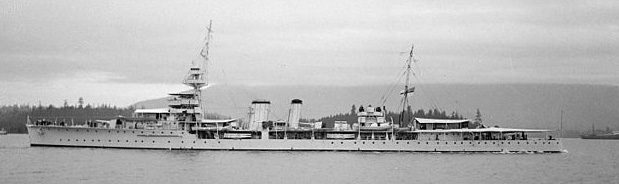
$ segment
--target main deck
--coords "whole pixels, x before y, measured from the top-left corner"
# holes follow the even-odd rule
[[[42,126],[28,125],[29,138],[32,146],[94,147],[101,148],[124,148],[147,149],[184,149],[207,150],[238,150],[283,151],[381,151],[404,152],[549,152],[554,153],[564,151],[560,140],[554,139],[501,140],[451,140],[385,139],[381,140],[375,139],[366,140],[356,139],[318,139],[314,138],[306,139],[269,139],[268,136],[257,139],[201,139],[197,136],[181,130],[157,130],[135,129],[108,129],[84,127]]]

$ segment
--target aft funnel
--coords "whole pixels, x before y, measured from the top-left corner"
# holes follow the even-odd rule
[[[289,112],[288,121],[288,126],[292,128],[298,128],[299,126],[299,121],[301,114],[301,112],[302,100],[298,99],[293,99],[291,102],[291,107]]]

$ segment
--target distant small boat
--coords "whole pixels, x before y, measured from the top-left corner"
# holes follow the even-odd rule
[[[0,131],[0,135],[7,135],[8,133],[3,127]]]
[[[592,133],[590,134],[585,134],[581,135],[581,138],[584,139],[619,139],[619,131],[613,131],[609,133],[600,134],[596,134],[595,131],[595,126],[596,125],[592,124]]]
[[[600,134],[591,134],[581,135],[581,138],[584,139],[619,139],[619,131],[614,131],[610,133]]]

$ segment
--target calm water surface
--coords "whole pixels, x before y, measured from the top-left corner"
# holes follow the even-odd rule
[[[481,153],[386,153],[356,152],[265,152],[243,151],[211,151],[149,150],[81,148],[29,147],[27,135],[13,135],[0,136],[0,183],[239,183],[477,183],[619,183],[619,140],[597,140],[563,139],[563,145],[570,153],[552,154],[503,154]]]

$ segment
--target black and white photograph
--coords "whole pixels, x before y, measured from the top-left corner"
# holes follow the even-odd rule
[[[610,0],[432,0],[311,0],[160,1],[0,0],[0,183],[162,183],[305,183],[309,184],[370,183],[619,183],[619,2]]]

